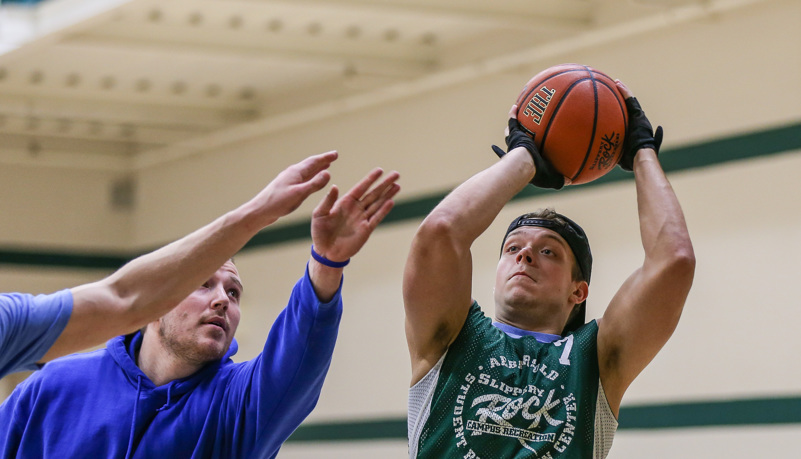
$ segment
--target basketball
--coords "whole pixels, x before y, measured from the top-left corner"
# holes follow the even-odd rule
[[[614,82],[609,76],[593,68],[576,64],[562,64],[547,69],[533,77],[525,86],[517,101],[518,110],[517,117],[522,127],[534,136],[535,143],[541,152],[565,178],[565,184],[581,184],[595,180],[607,173],[617,164],[622,154],[623,144],[628,118],[625,103]]]

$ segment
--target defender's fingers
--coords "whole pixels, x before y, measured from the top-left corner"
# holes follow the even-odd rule
[[[370,219],[379,212],[378,211],[400,191],[400,186],[396,183],[392,183],[388,189],[377,199],[367,207],[366,212],[368,219]]]
[[[384,219],[394,206],[394,200],[385,201],[378,211],[369,219],[369,223],[372,229],[375,229],[380,222]]]
[[[338,188],[336,185],[332,185],[331,189],[329,191],[320,202],[317,206],[313,212],[313,216],[317,217],[322,216],[328,215],[335,203],[338,197]]]
[[[360,200],[364,194],[381,175],[384,171],[380,168],[376,168],[371,171],[350,190],[348,192],[346,196],[350,197],[356,200]]]
[[[321,171],[326,169],[338,158],[338,151],[331,151],[324,153],[311,156],[296,164],[296,166],[303,182],[307,181],[313,178]]]
[[[331,178],[330,174],[326,169],[318,172],[310,179],[300,184],[296,185],[296,189],[298,193],[305,195],[304,199],[313,193],[325,187]]]
[[[374,202],[384,195],[388,188],[392,186],[399,178],[400,174],[396,171],[393,171],[387,175],[382,182],[367,193],[361,200],[365,207],[369,207]]]

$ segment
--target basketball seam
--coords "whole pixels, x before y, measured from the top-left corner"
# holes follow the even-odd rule
[[[570,179],[572,183],[583,171],[591,154],[594,144],[598,121],[599,100],[597,82],[593,73],[587,66],[585,68],[589,74],[589,79],[592,83],[594,98],[594,108],[593,125],[589,143],[585,152],[583,160],[580,166],[574,175]]]
[[[621,112],[623,120],[623,133],[621,141],[622,144],[625,145],[625,138],[627,130],[628,122],[628,115],[622,95],[619,97],[615,97]],[[614,94],[619,94],[616,85],[614,88],[602,80],[596,80],[601,84],[608,88]],[[623,149],[621,149],[620,156],[615,164],[616,166],[622,156]],[[611,78],[601,72],[597,72],[609,79],[613,81]]]
[[[554,109],[543,132],[541,144],[542,149],[545,150],[545,143],[552,124],[556,115],[567,97],[576,85],[585,81],[586,81],[586,78],[582,78],[571,83],[565,91],[557,104]]]

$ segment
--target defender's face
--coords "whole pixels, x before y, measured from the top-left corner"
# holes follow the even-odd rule
[[[164,342],[164,347],[183,360],[197,364],[202,364],[222,358],[229,348],[240,320],[240,299],[243,289],[236,266],[229,260],[210,278],[192,293],[175,308],[159,320],[158,326],[159,338]]]
[[[511,305],[525,305],[533,302],[560,305],[564,305],[575,291],[576,285],[572,275],[575,258],[567,242],[556,232],[546,228],[529,226],[517,228],[509,234],[505,241],[496,272],[495,293],[496,306]]]

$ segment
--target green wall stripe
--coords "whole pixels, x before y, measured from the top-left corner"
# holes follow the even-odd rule
[[[801,123],[787,126],[780,127],[708,141],[687,146],[673,150],[676,154],[666,152],[663,161],[664,169],[669,172],[711,166],[729,162],[771,155],[801,148]]]
[[[619,430],[644,430],[681,428],[751,426],[801,423],[801,397],[770,398],[664,404],[621,406]],[[390,439],[406,441],[407,436],[405,418],[394,418],[345,422],[315,423],[303,423],[287,442],[369,441]]]
[[[382,419],[362,421],[302,424],[287,441],[291,442],[316,442],[370,440],[397,439],[407,439],[407,422],[405,417],[396,419]]]
[[[723,401],[712,401],[621,407],[620,429],[657,429],[714,426],[727,426],[801,423],[801,397],[781,397],[777,398],[748,399]]]
[[[801,148],[801,123],[757,131],[665,150],[660,156],[663,167],[668,173],[712,166],[734,161],[768,156]],[[0,249],[0,264],[67,267],[72,268],[117,268],[140,253],[95,254],[89,253],[66,253],[35,250]],[[310,238],[309,219],[300,222],[268,228],[257,234],[242,250],[247,250]],[[398,202],[383,224],[424,218],[446,195],[448,191]],[[514,200],[553,193],[561,193],[581,191],[604,184],[633,179],[633,175],[617,168],[596,181],[577,187],[567,187],[560,191],[528,187],[516,196]],[[487,147],[487,155],[491,154]]]
[[[59,267],[89,269],[116,269],[135,256],[131,255],[113,254],[104,254],[82,253],[47,251],[49,252],[12,249],[0,249],[0,264],[23,265],[45,267]]]
[[[255,235],[243,248],[244,251],[252,248],[273,245],[311,238],[310,220],[305,220],[297,223],[281,225],[274,227],[269,227]]]

